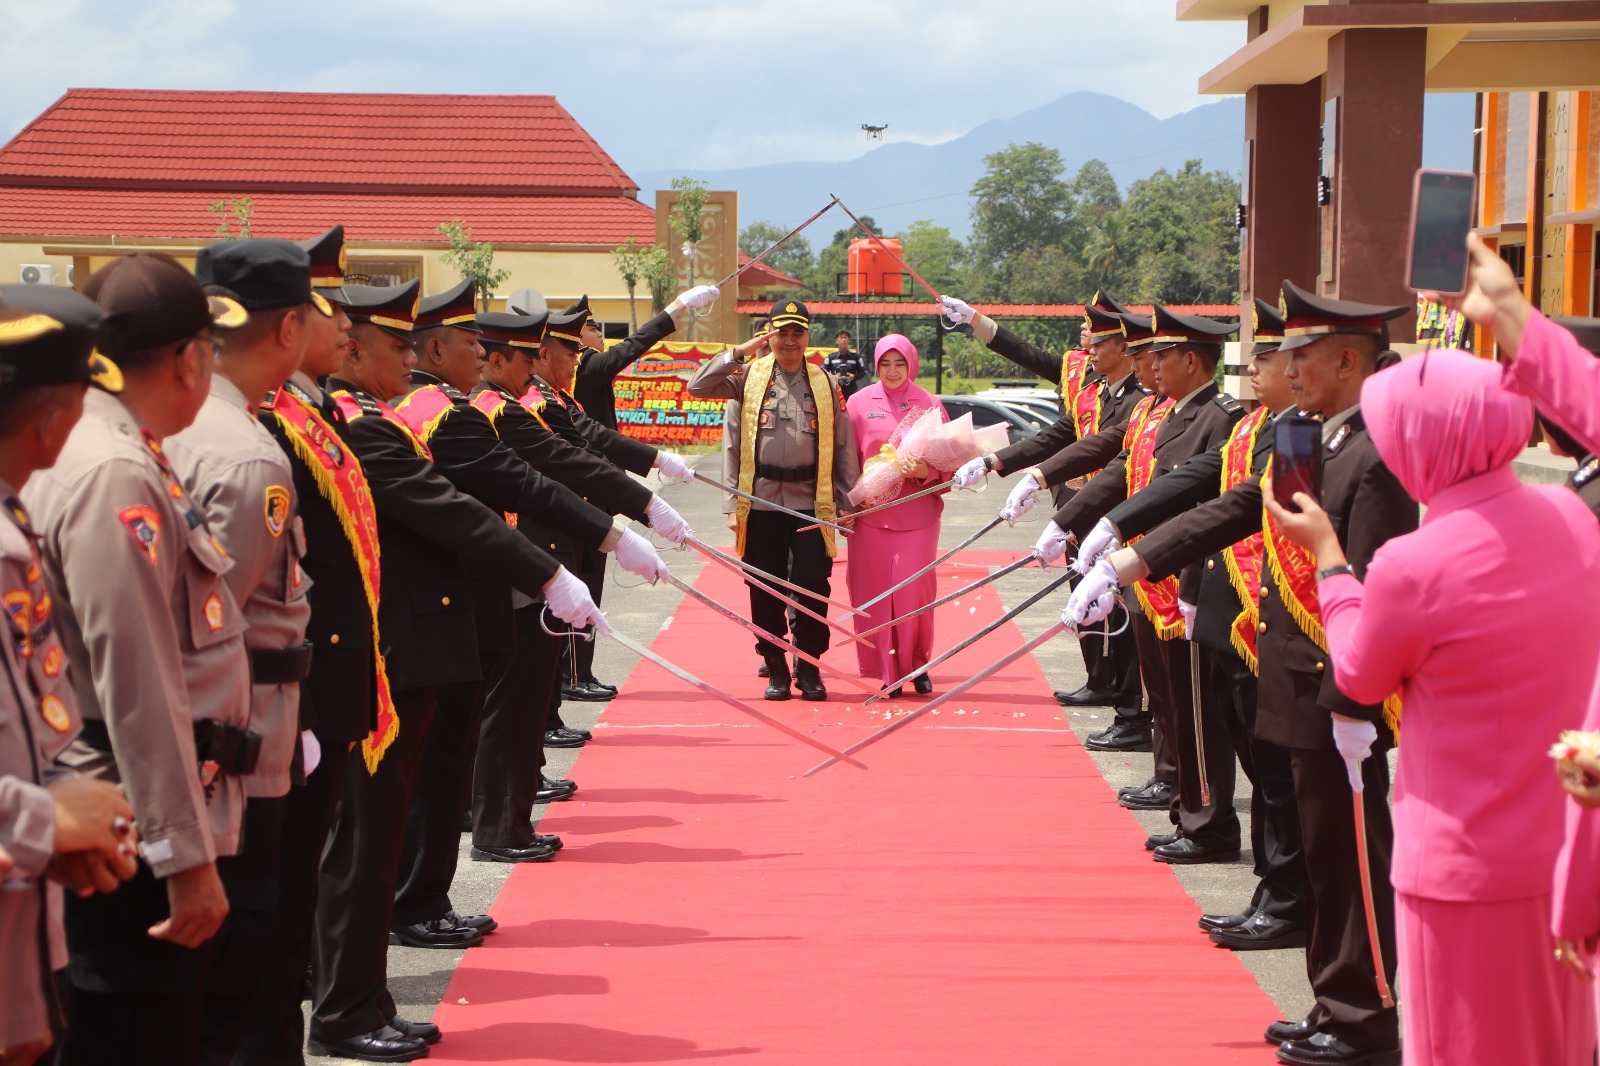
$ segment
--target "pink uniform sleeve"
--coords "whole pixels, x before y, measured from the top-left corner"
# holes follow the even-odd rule
[[[1419,669],[1428,652],[1426,618],[1420,589],[1405,568],[1381,549],[1368,566],[1365,584],[1352,575],[1338,575],[1319,583],[1322,620],[1339,690],[1355,702],[1366,704],[1382,703]]]
[[[1592,452],[1600,452],[1600,360],[1580,345],[1571,333],[1552,322],[1536,309],[1531,311],[1516,361],[1506,368],[1504,379],[1506,387],[1532,398],[1540,409]]]

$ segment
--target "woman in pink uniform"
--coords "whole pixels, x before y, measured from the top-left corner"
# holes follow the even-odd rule
[[[942,495],[935,494],[864,516],[856,522],[847,553],[847,578],[853,604],[863,604],[932,562],[936,558],[943,502]],[[949,418],[938,400],[914,382],[918,369],[918,350],[906,336],[891,333],[878,341],[874,354],[877,382],[852,394],[846,406],[862,461],[877,455],[905,419],[916,412],[935,408],[944,422]],[[875,649],[856,644],[860,676],[892,684],[931,658],[934,627],[932,611],[870,638]],[[858,632],[880,625],[936,598],[936,575],[931,572],[855,617]],[[898,495],[909,495],[948,477],[917,459],[902,464],[907,477]],[[925,695],[932,692],[931,679],[924,673],[913,682],[917,692]]]
[[[1462,353],[1437,351],[1372,376],[1363,387],[1361,411],[1377,452],[1412,496],[1429,508],[1419,530],[1380,547],[1361,581],[1350,572],[1326,514],[1301,494],[1301,515],[1268,505],[1293,538],[1316,553],[1323,624],[1338,687],[1354,700],[1377,703],[1399,689],[1403,705],[1393,804],[1395,835],[1391,880],[1395,890],[1405,1060],[1408,1066],[1493,1066],[1514,1063],[1584,1066],[1592,1061],[1596,1022],[1588,987],[1551,955],[1551,871],[1563,838],[1563,794],[1550,785],[1549,743],[1586,706],[1600,649],[1600,532],[1580,499],[1564,487],[1523,485],[1511,465],[1532,432],[1533,404],[1503,387],[1500,366]],[[1339,743],[1349,759],[1360,759],[1359,744]],[[1335,737],[1358,727],[1335,720]]]

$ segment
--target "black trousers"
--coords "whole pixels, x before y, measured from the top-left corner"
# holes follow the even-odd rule
[[[1172,752],[1171,735],[1174,710],[1171,705],[1171,688],[1168,677],[1168,642],[1160,640],[1153,625],[1143,613],[1133,595],[1125,593],[1131,617],[1129,627],[1136,644],[1138,669],[1144,690],[1146,703],[1153,722],[1154,779],[1176,786],[1178,782],[1178,769]],[[1183,709],[1187,710],[1188,697],[1185,689]]]
[[[743,562],[821,595],[828,594],[833,566],[821,530],[797,531],[808,522],[783,513],[774,511],[752,510],[748,519]],[[828,649],[831,631],[827,625],[803,614],[796,614],[791,627],[783,601],[752,586],[750,590],[751,620],[766,633],[788,638],[796,647],[818,658]],[[795,595],[797,600],[819,615],[826,615],[827,603],[809,596]],[[757,645],[763,657],[782,656],[783,650],[777,645],[763,640]]]
[[[595,680],[593,666],[596,641],[570,637],[565,640],[567,647],[563,661],[562,680],[568,684]],[[586,548],[581,550],[582,557],[578,575],[589,590],[596,605],[600,605],[605,582],[607,554]],[[557,706],[552,719],[552,728],[562,724]]]
[[[559,697],[559,663],[568,638],[544,633],[539,621],[543,603],[537,603],[515,611],[516,645],[515,654],[502,658],[489,678],[472,786],[473,842],[478,847],[525,847],[533,841],[531,816],[545,761],[543,739],[552,697]]]
[[[310,1036],[322,1040],[340,1040],[380,1028],[395,1012],[386,987],[388,942],[399,864],[413,790],[434,714],[439,691],[438,687],[393,691],[393,700],[401,728],[374,774],[367,773],[359,748],[352,749],[344,790],[322,863],[314,940],[314,989]]]
[[[395,926],[418,924],[443,917],[453,909],[448,893],[457,869],[463,814],[469,809],[486,682],[479,679],[440,687],[432,726],[418,770],[403,841],[392,921]],[[501,655],[480,656],[485,678],[498,666]]]
[[[241,1042],[232,1060],[235,1066],[277,1066],[300,1063],[304,1041],[304,1021],[300,1004],[317,908],[320,865],[352,757],[359,773],[366,773],[358,751],[348,758],[343,749],[347,742],[318,734],[323,753],[317,768],[285,797],[278,871],[278,906],[265,950],[262,955],[251,1016]]]
[[[1236,847],[1243,831],[1233,805],[1237,773],[1234,733],[1243,737],[1243,722],[1229,725],[1223,678],[1212,661],[1223,654],[1179,637],[1165,643],[1170,700],[1175,713],[1170,738],[1178,771],[1178,786],[1174,796],[1174,810],[1183,835],[1210,847]],[[1203,803],[1199,768],[1200,762],[1196,731],[1192,679],[1198,676],[1200,700],[1200,735],[1204,740],[1205,766],[1211,801]],[[1192,669],[1198,661],[1198,675]]]
[[[170,916],[165,884],[141,860],[136,875],[115,892],[80,898],[69,892],[65,896],[65,917],[71,984],[67,1030],[60,1045],[59,1062],[65,1066],[100,1066],[110,1063],[156,1066],[186,1066],[199,1061],[203,996],[216,938],[193,950],[148,937],[147,929]]]
[[[1291,749],[1295,792],[1298,799],[1308,887],[1309,940],[1306,951],[1307,974],[1317,1000],[1308,1018],[1320,1029],[1361,1050],[1393,1048],[1399,1039],[1397,1010],[1383,1007],[1377,990],[1358,863],[1354,806],[1344,763],[1336,750]],[[1387,759],[1379,752],[1362,763],[1363,803],[1374,906],[1386,977],[1393,988],[1396,963],[1394,899],[1389,879],[1393,832],[1388,801],[1389,777]]]
[[[286,797],[248,799],[244,818],[241,850],[237,855],[218,860],[218,868],[229,902],[229,913],[214,939],[213,955],[203,999],[201,1062],[210,1066],[222,1066],[232,1061],[246,1034],[259,991],[259,983],[280,900],[278,877]]]
[[[1098,689],[1111,689],[1115,694],[1113,708],[1119,719],[1143,720],[1147,713],[1142,690],[1137,641],[1132,626],[1122,627],[1121,611],[1114,611],[1107,620],[1112,630],[1123,629],[1108,638],[1104,634],[1097,635],[1092,628],[1080,635],[1080,649],[1084,658],[1090,687]],[[1131,610],[1140,611],[1136,601],[1130,598]]]

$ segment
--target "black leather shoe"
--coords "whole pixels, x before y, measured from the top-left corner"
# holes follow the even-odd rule
[[[546,835],[535,832],[533,835],[533,844],[540,846],[547,847],[554,851],[560,851],[564,845],[560,837],[553,834]]]
[[[1146,850],[1153,851],[1161,847],[1172,844],[1182,839],[1181,832],[1174,831],[1169,833],[1153,834],[1147,837],[1144,846]]]
[[[1131,810],[1166,810],[1170,807],[1173,791],[1172,785],[1164,782],[1155,781],[1149,787],[1119,798],[1119,804]]]
[[[535,799],[536,804],[565,801],[571,798],[576,792],[576,785],[568,781],[554,782],[548,779],[543,779],[543,783],[537,791]]]
[[[1152,777],[1142,784],[1135,786],[1122,786],[1117,791],[1117,795],[1119,799],[1124,796],[1148,790],[1152,786],[1156,783],[1156,778]]]
[[[408,1037],[421,1040],[428,1045],[437,1044],[442,1038],[442,1032],[438,1026],[430,1022],[411,1022],[397,1015],[388,1021],[390,1027]]]
[[[1109,706],[1114,702],[1116,694],[1111,690],[1094,689],[1086,684],[1071,692],[1054,691],[1053,695],[1057,702],[1063,706],[1074,707],[1101,706]]]
[[[933,694],[933,684],[930,677],[927,674],[917,675],[913,682],[914,689],[917,694],[925,696]]]
[[[1151,727],[1120,719],[1108,730],[1090,737],[1084,743],[1085,748],[1098,751],[1147,752],[1152,751]]]
[[[1215,943],[1236,951],[1304,947],[1307,942],[1307,931],[1301,923],[1258,913],[1248,922],[1233,928],[1214,930],[1209,938]]]
[[[1207,845],[1198,843],[1192,838],[1184,837],[1178,841],[1153,849],[1153,859],[1170,864],[1197,864],[1233,861],[1239,858],[1241,849],[1237,843],[1230,845]]]
[[[1268,1026],[1264,1034],[1264,1038],[1269,1044],[1280,1045],[1289,1041],[1303,1041],[1314,1035],[1317,1031],[1307,1018],[1292,1023],[1286,1020],[1275,1021]]]
[[[615,697],[619,691],[618,686],[603,682],[591,677],[584,680],[584,684],[593,688],[604,691],[609,693],[611,697]]]
[[[1329,1034],[1318,1032],[1303,1040],[1288,1041],[1280,1045],[1277,1054],[1278,1061],[1299,1066],[1400,1066],[1402,1061],[1400,1048],[1366,1051],[1346,1044]]]
[[[827,693],[816,664],[802,661],[795,666],[794,681],[803,699],[814,701],[822,701],[827,699]]]
[[[498,922],[489,915],[462,915],[452,910],[447,912],[445,919],[458,927],[469,928],[485,935],[492,933],[498,928]],[[411,1032],[402,1025],[396,1025],[391,1018],[391,1025],[403,1032]],[[431,1044],[436,1040],[427,1040]],[[430,1023],[414,1023],[420,1025]]]
[[[1233,914],[1224,915],[1220,914],[1203,914],[1198,921],[1200,929],[1208,933],[1223,929],[1233,929],[1245,924],[1253,918],[1257,912],[1254,907],[1248,907],[1241,911]]]
[[[768,667],[764,661],[757,671],[757,676],[760,678],[768,678],[770,672]]]
[[[524,847],[485,847],[473,846],[470,851],[470,856],[474,861],[487,862],[522,863],[551,862],[555,856],[555,849],[537,843]]]
[[[580,738],[586,742],[593,740],[593,733],[589,730],[574,728],[558,720],[555,724],[553,728],[568,734],[574,735]]]
[[[903,696],[903,686],[898,686],[887,691],[887,698],[898,699]]]
[[[787,661],[781,655],[766,659],[769,680],[764,693],[764,699],[768,701],[788,701],[791,697],[791,676]]]
[[[308,1039],[307,1049],[316,1055],[378,1062],[407,1062],[429,1055],[429,1048],[423,1040],[408,1036],[386,1025],[373,1031],[338,1040]]]
[[[563,685],[561,689],[562,698],[582,702],[607,702],[617,694],[615,690],[605,686],[601,686],[594,682],[580,682],[569,685]]]
[[[475,946],[482,943],[484,938],[482,933],[455,925],[445,918],[439,918],[416,924],[393,927],[390,932],[389,943],[421,948],[442,949],[457,949]]]
[[[569,734],[565,729],[549,730],[544,735],[543,745],[548,748],[576,748],[584,746],[586,742],[580,737],[575,734]]]

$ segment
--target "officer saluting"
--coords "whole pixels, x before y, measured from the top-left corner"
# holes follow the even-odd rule
[[[723,482],[764,500],[829,521],[840,515],[839,500],[846,497],[861,474],[853,433],[836,380],[805,360],[810,312],[798,300],[779,300],[772,309],[770,331],[707,361],[687,384],[695,397],[728,399],[723,445]],[[739,553],[748,564],[820,594],[828,592],[835,553],[835,531],[824,527],[799,533],[805,520],[729,495],[724,502]],[[789,629],[782,601],[751,586],[751,620],[768,633],[782,637]],[[761,643],[769,678],[765,698],[777,701],[790,699],[791,673],[784,654],[777,644]],[[823,623],[802,615],[794,619],[793,645],[818,658],[828,649],[828,629]],[[826,690],[814,663],[796,662],[793,678],[805,699],[826,699]],[[825,601],[801,597],[819,616],[826,613]]]
[[[0,984],[6,999],[0,1010],[0,1045],[5,1063],[31,1064],[60,1034],[63,1015],[54,971],[66,965],[60,880],[80,890],[108,891],[135,872],[132,854],[118,855],[119,841],[128,840],[133,812],[114,783],[66,776],[52,762],[77,733],[80,723],[66,658],[53,622],[53,608],[28,514],[16,494],[36,471],[52,465],[81,414],[87,382],[95,376],[117,389],[115,366],[92,352],[93,334],[102,316],[93,302],[71,290],[8,284],[0,287],[0,562],[0,591],[9,628],[0,644],[0,666],[9,682],[0,686],[0,851],[6,856],[0,885]]]
[[[199,1019],[190,991],[204,986],[210,951],[198,950],[218,929],[229,907],[215,861],[239,850],[245,778],[255,767],[260,737],[248,731],[250,683],[242,617],[224,576],[232,564],[167,462],[160,441],[190,425],[206,398],[214,360],[215,329],[242,325],[246,314],[235,302],[207,296],[182,264],[162,253],[134,253],[95,272],[84,289],[105,314],[98,347],[115,361],[125,383],[120,396],[94,390],[55,468],[34,477],[24,494],[43,542],[44,563],[84,719],[83,732],[61,759],[84,772],[122,783],[138,813],[143,863],[135,879],[114,895],[66,901],[73,986],[70,1016],[94,1021],[70,1030],[60,1052],[64,1063],[102,1063],[124,1059],[128,1032],[162,1033],[171,1061],[190,1061],[198,1053]]]

